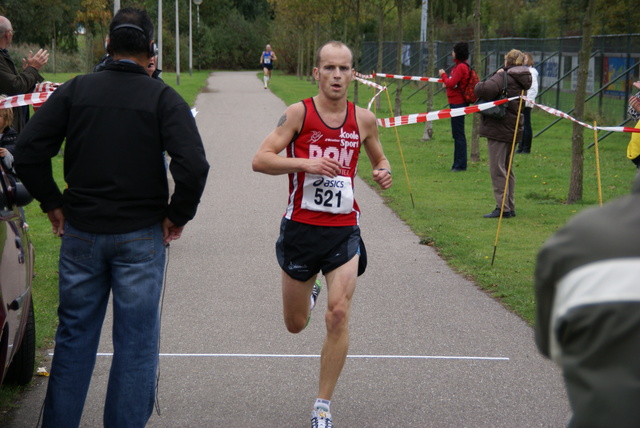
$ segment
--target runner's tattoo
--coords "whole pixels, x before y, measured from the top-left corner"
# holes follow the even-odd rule
[[[279,120],[278,123],[277,127],[279,127],[283,126],[287,119],[286,114],[283,114]]]

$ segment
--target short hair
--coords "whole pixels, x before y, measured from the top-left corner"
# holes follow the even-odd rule
[[[154,39],[154,31],[153,24],[146,11],[132,8],[125,8],[119,10],[112,20],[109,29],[109,43],[108,50],[110,54],[119,54],[136,55],[145,54],[149,57],[153,56],[150,46]]]
[[[352,50],[347,45],[342,42],[334,40],[333,40],[326,42],[320,46],[316,52],[315,63],[315,67],[319,67],[319,66],[321,59],[321,52],[323,48],[329,45],[342,48],[343,47],[348,49],[351,55],[351,65],[353,69],[353,64],[354,58]]]
[[[516,49],[513,49],[507,53],[504,58],[507,65],[523,65],[524,63],[524,56],[522,52]]]
[[[460,43],[456,43],[453,47],[453,52],[455,53],[456,59],[462,61],[466,61],[469,57],[469,47],[468,43],[464,42],[458,42]]]
[[[11,126],[13,125],[14,117],[14,113],[12,108],[2,108],[4,109],[0,109],[0,117],[4,118],[5,122],[4,127],[3,129],[0,129],[0,133],[3,133],[6,128]],[[0,95],[0,100],[4,99],[7,97],[4,95]]]

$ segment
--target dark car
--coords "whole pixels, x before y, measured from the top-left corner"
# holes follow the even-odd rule
[[[35,323],[31,290],[33,274],[34,250],[30,240],[23,210],[19,208],[29,203],[32,199],[24,187],[11,175],[6,173],[0,164],[0,369],[0,383],[27,384],[32,378],[34,370],[35,352]]]

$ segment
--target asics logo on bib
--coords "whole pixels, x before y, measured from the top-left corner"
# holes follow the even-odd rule
[[[318,187],[322,186],[326,188],[344,188],[344,181],[340,180],[325,179],[324,177],[320,177],[319,179],[312,183],[314,187]]]

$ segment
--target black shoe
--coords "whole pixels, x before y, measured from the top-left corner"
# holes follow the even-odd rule
[[[499,208],[495,208],[491,213],[484,215],[484,218],[499,218],[500,216],[500,210]],[[515,211],[505,211],[504,210],[502,218],[508,218],[515,217],[516,215]]]
[[[462,169],[464,168],[451,168],[451,172],[462,172],[466,171],[466,168]]]

